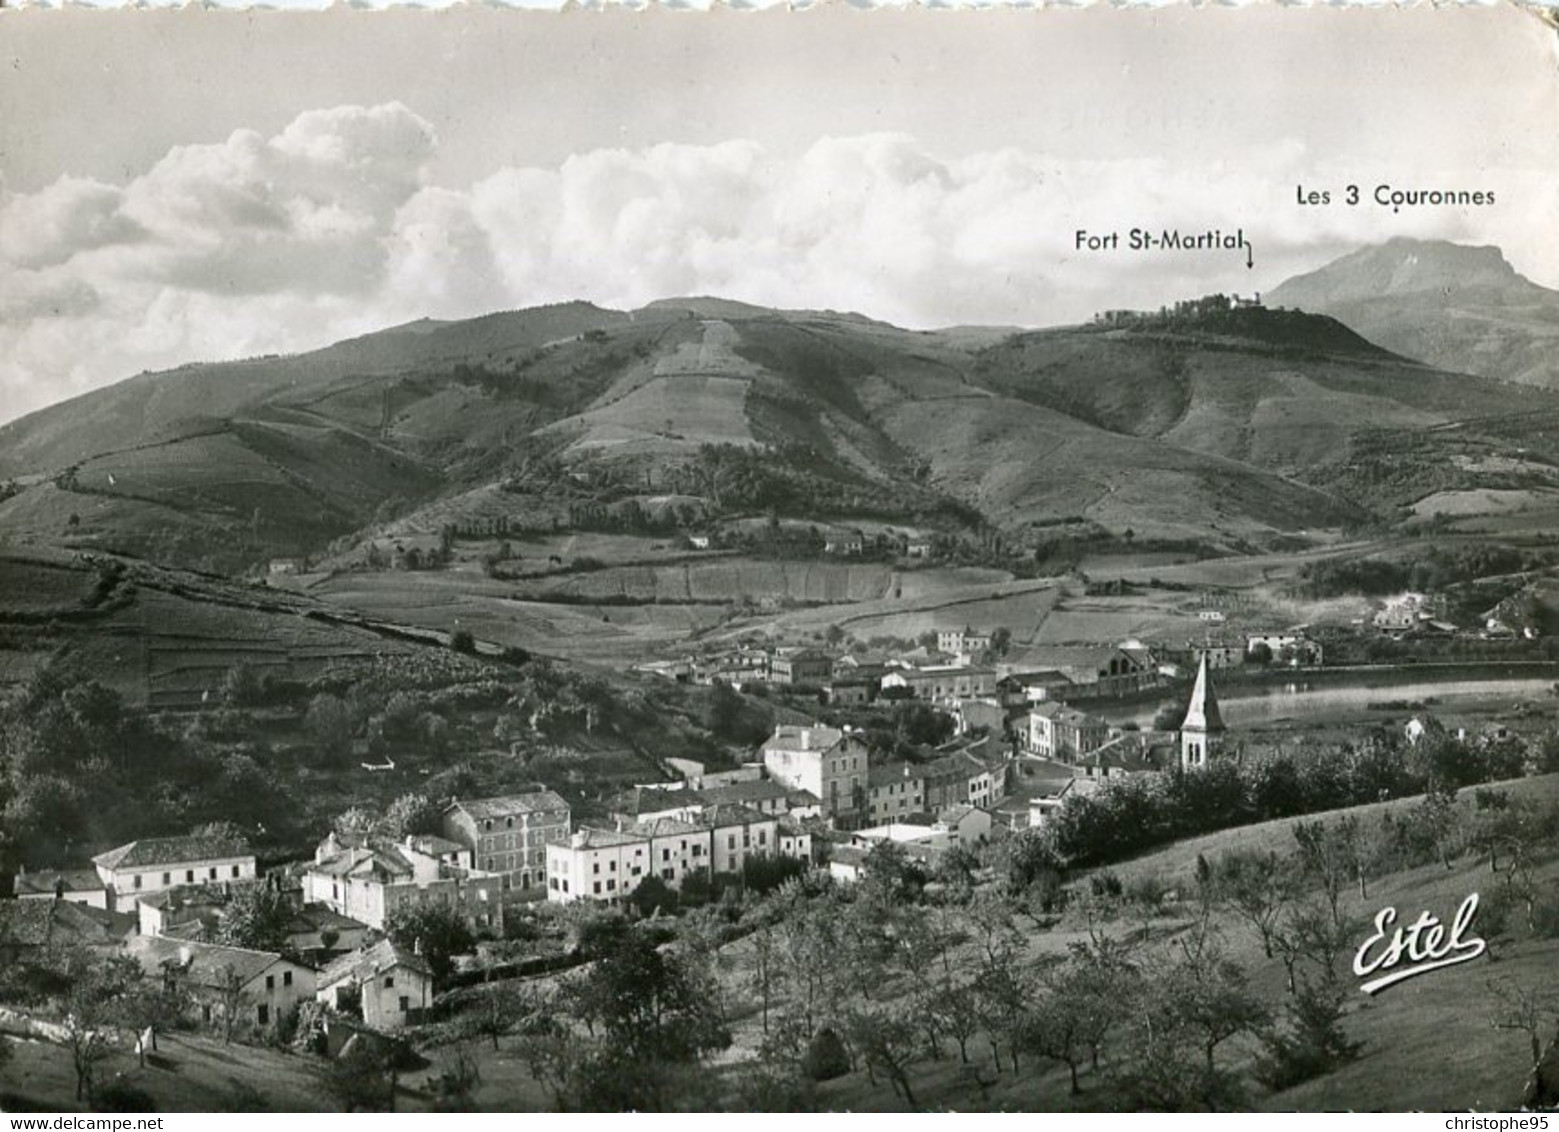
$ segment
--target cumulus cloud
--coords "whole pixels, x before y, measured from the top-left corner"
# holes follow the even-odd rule
[[[124,186],[67,176],[36,192],[0,197],[0,420],[146,369],[199,360],[298,350],[411,318],[458,318],[497,309],[580,298],[625,308],[670,295],[713,294],[764,304],[852,309],[914,327],[976,322],[1038,325],[1081,319],[1100,307],[1155,305],[1182,295],[1269,285],[1359,244],[1399,234],[1514,243],[1526,216],[1509,215],[1507,232],[1472,210],[1386,215],[1372,208],[1305,209],[1294,200],[1297,183],[1324,181],[1338,194],[1348,178],[1289,141],[1247,155],[1238,167],[1211,169],[1194,155],[1109,161],[1060,160],[1018,147],[943,159],[905,133],[821,138],[799,154],[778,153],[749,141],[581,152],[554,168],[503,168],[469,185],[441,186],[427,182],[437,142],[432,127],[409,108],[395,104],[309,111],[271,137],[241,129],[219,143],[177,147]],[[1126,234],[1132,228],[1245,228],[1261,270],[1247,273],[1243,255],[1091,253],[1075,249],[1075,229]],[[1479,179],[1547,200],[1553,189],[1487,170]],[[1447,187],[1486,187],[1449,175],[1433,179]]]

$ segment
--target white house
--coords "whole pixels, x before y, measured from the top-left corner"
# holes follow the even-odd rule
[[[57,899],[103,910],[108,910],[109,891],[95,870],[47,870],[31,872],[21,868],[13,879],[13,894],[20,899]]]
[[[256,859],[245,843],[224,838],[209,836],[187,836],[137,840],[94,857],[93,863],[107,893],[110,910],[128,911],[139,896],[181,885],[252,879],[256,876]]]
[[[370,947],[347,954],[333,961],[318,975],[316,997],[337,1011],[349,1012],[355,1007],[368,1027],[382,1031],[398,1029],[420,1018],[433,1002],[433,979],[429,967],[420,956],[399,947],[387,938]]]
[[[297,1004],[315,996],[316,972],[307,965],[287,959],[276,953],[181,940],[163,936],[134,936],[127,944],[126,953],[137,961],[149,977],[161,977],[176,983],[190,994],[203,1024],[223,1024],[230,1009],[235,1026],[251,1024],[261,1029],[280,1023]]]

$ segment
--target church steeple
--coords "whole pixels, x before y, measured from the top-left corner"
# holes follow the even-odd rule
[[[1201,658],[1195,683],[1180,732],[1181,765],[1183,769],[1202,766],[1221,748],[1225,728],[1212,684],[1207,656],[1205,652]]]

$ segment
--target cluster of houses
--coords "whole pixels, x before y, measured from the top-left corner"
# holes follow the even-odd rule
[[[433,1002],[433,975],[417,949],[398,946],[385,932],[400,909],[437,906],[456,910],[477,933],[502,934],[505,908],[525,901],[621,903],[651,878],[675,892],[693,878],[737,874],[757,858],[790,859],[827,867],[844,881],[860,877],[873,846],[888,840],[928,866],[955,848],[980,844],[996,830],[1039,826],[1071,797],[1102,789],[1119,776],[1152,773],[1172,763],[1199,766],[1217,754],[1224,730],[1205,657],[1178,733],[1120,731],[1049,695],[1053,673],[1032,673],[1003,690],[1028,705],[1026,730],[1015,747],[998,734],[964,735],[916,761],[876,758],[858,730],[817,725],[779,725],[746,764],[712,773],[693,760],[670,760],[679,780],[636,787],[610,801],[608,819],[575,824],[568,802],[545,787],[500,797],[449,800],[440,813],[439,832],[401,835],[331,830],[308,859],[261,874],[247,844],[219,834],[139,839],[95,856],[90,868],[18,873],[12,901],[0,901],[0,963],[50,946],[75,945],[128,954],[151,976],[178,981],[203,1023],[266,1029],[304,1002],[320,1002],[345,1025],[388,1033],[420,1019]],[[263,951],[217,943],[237,893],[261,884],[284,896],[290,911],[284,951]],[[1104,680],[1124,654],[1088,660],[1088,672]]]
[[[15,901],[0,902],[0,961],[36,949],[73,945],[121,951],[138,961],[148,975],[176,981],[189,993],[192,1008],[204,1023],[267,1028],[305,1001],[318,1000],[374,1031],[391,1031],[418,1019],[432,1003],[432,973],[420,955],[389,940],[384,929],[400,908],[439,905],[457,909],[474,929],[500,932],[505,903],[544,897],[549,851],[568,845],[572,829],[569,805],[548,789],[504,797],[450,801],[441,814],[441,834],[412,834],[396,840],[372,833],[329,832],[310,859],[260,876],[254,853],[241,841],[217,835],[145,838],[93,857],[92,868],[19,873],[14,880]],[[291,910],[285,953],[216,944],[236,893],[260,884],[284,893]]]

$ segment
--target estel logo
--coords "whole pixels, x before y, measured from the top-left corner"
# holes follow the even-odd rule
[[[1355,974],[1362,978],[1380,972],[1388,972],[1361,984],[1361,992],[1372,994],[1398,982],[1439,969],[1475,959],[1487,949],[1486,942],[1477,936],[1465,938],[1475,916],[1479,900],[1478,893],[1472,893],[1459,907],[1449,929],[1435,916],[1426,910],[1410,925],[1398,928],[1388,936],[1388,931],[1397,918],[1396,908],[1388,907],[1380,911],[1374,919],[1375,933],[1364,942],[1355,955],[1353,967]],[[1384,943],[1384,947],[1371,959],[1372,948]],[[1400,966],[1405,959],[1409,965]]]

